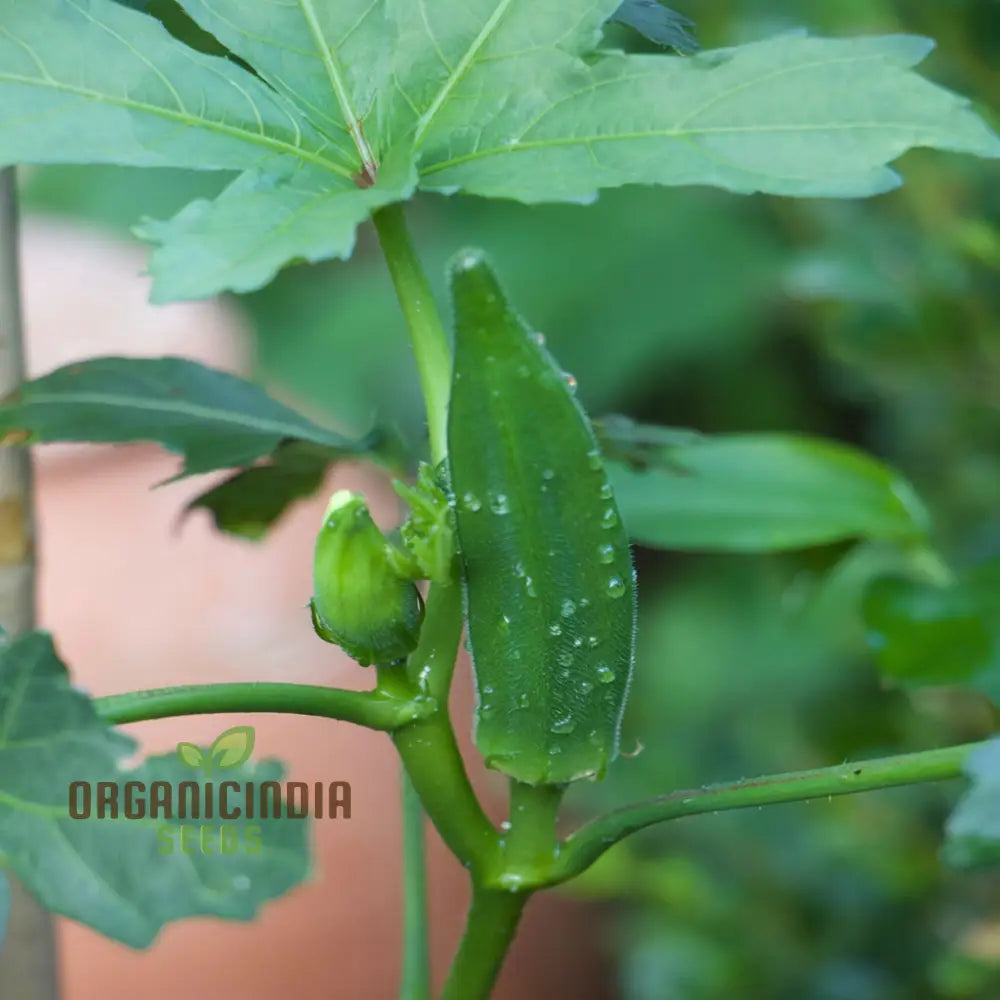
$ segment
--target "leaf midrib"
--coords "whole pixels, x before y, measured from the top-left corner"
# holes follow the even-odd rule
[[[374,154],[363,134],[361,127],[361,119],[353,105],[338,62],[334,54],[333,46],[327,43],[317,16],[312,0],[297,0],[299,8],[311,34],[332,87],[348,130],[358,152],[363,168],[374,168],[375,164]]]
[[[113,97],[107,94],[55,80],[24,76],[0,71],[0,82],[47,89],[138,112],[151,114],[181,124],[234,137],[246,142],[283,153],[312,164],[346,179],[351,180],[350,172],[322,156],[263,132],[255,133],[239,127],[125,97]]]
[[[501,0],[478,34],[471,43],[455,68],[449,75],[431,103],[418,122],[415,132],[414,145],[418,146],[423,136],[432,123],[435,117],[454,89],[463,78],[475,60],[479,52],[495,30],[511,5],[512,0]]]
[[[312,441],[319,444],[344,447],[345,443],[322,429],[305,424],[290,424],[212,408],[199,404],[180,401],[163,401],[132,397],[115,394],[74,392],[70,394],[59,394],[33,393],[16,408],[25,409],[36,406],[60,407],[88,404],[178,415],[185,415],[219,424],[226,424],[245,431],[252,430],[267,434]]]

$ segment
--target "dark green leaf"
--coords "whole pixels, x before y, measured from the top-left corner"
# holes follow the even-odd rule
[[[217,529],[252,540],[259,540],[294,501],[311,496],[321,487],[329,467],[343,455],[343,451],[303,442],[292,442],[280,444],[266,463],[239,471],[192,501],[186,510],[203,509],[210,511]]]
[[[133,770],[125,769],[122,762],[135,750],[133,741],[101,721],[88,698],[72,687],[47,633],[31,633],[4,647],[0,653],[0,847],[10,867],[46,908],[81,921],[112,938],[137,947],[148,945],[165,923],[197,914],[244,920],[253,918],[261,904],[284,893],[308,874],[306,822],[288,819],[226,820],[241,848],[229,854],[219,850],[218,822],[189,820],[72,818],[68,812],[71,782],[113,782],[123,804],[125,783],[163,781],[172,784],[194,777],[174,753],[150,758]],[[232,801],[241,801],[242,782],[280,779],[281,767],[273,761],[246,765],[226,775],[240,784]],[[197,843],[201,827],[210,828],[215,839],[215,853],[185,853],[180,847],[181,825],[193,826]],[[244,850],[251,825],[260,828],[260,850]]]
[[[698,50],[699,46],[697,41],[688,29],[695,23],[685,16],[665,7],[656,0],[625,0],[609,20],[624,24],[634,29],[653,42],[671,48],[682,54],[691,54]]]
[[[153,441],[185,457],[181,476],[247,465],[273,452],[284,441],[306,441],[339,452],[357,453],[371,447],[371,440],[357,443],[318,426],[267,395],[263,389],[233,375],[183,358],[137,358],[107,357],[72,364],[23,385],[0,409],[0,432],[9,443],[61,441],[126,442]]]
[[[814,546],[857,537],[911,541],[922,537],[928,529],[928,515],[909,484],[902,477],[866,454],[835,442],[778,434],[745,435],[693,438],[690,432],[667,428],[651,428],[618,421],[602,432],[612,455],[625,458],[629,464],[612,463],[611,476],[630,537],[644,545],[679,550],[759,552]]]
[[[882,577],[872,582],[865,593],[864,610],[869,645],[875,653],[879,670],[894,679],[921,684],[970,684],[982,690],[1000,705],[1000,559],[978,566],[948,586],[900,577]]]
[[[475,743],[489,765],[527,783],[561,783],[601,775],[618,750],[619,728],[633,662],[635,602],[633,573],[628,544],[593,432],[567,381],[538,339],[510,309],[492,272],[480,254],[460,254],[452,268],[456,351],[449,415],[449,459],[477,695]]]
[[[971,753],[965,765],[965,771],[971,781],[971,787],[960,801],[947,822],[943,855],[946,861],[959,867],[975,867],[995,864],[1000,861],[1000,759],[1000,739],[995,739]]]

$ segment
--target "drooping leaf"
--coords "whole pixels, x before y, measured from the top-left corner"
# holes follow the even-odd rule
[[[912,68],[929,51],[927,40],[901,36],[837,41],[790,36],[693,57],[597,52],[602,26],[619,8],[618,1],[472,0],[458,12],[447,4],[301,3],[276,5],[269,0],[180,0],[186,14],[253,70],[188,48],[153,18],[108,0],[0,0],[0,163],[82,161],[245,171],[216,201],[194,203],[167,223],[144,222],[140,232],[162,245],[151,261],[157,301],[258,288],[288,261],[350,255],[357,223],[379,206],[409,197],[415,188],[533,201],[590,201],[600,189],[628,184],[708,184],[742,192],[843,196],[874,194],[898,183],[888,163],[915,145],[991,156],[1000,155],[1000,141],[960,99],[913,74]]]
[[[1000,739],[995,739],[973,751],[967,759],[964,769],[972,784],[947,821],[943,858],[951,864],[964,868],[991,865],[1000,862],[1000,810],[996,807],[1000,798]]]
[[[298,441],[286,441],[275,450],[266,463],[243,469],[191,501],[186,510],[204,509],[209,511],[218,529],[250,540],[259,540],[294,501],[311,496],[321,487],[328,468],[344,453],[340,450]]]
[[[634,658],[635,586],[628,542],[590,423],[553,359],[507,303],[494,274],[480,253],[460,254],[451,268],[456,344],[448,429],[450,474],[477,695],[474,740],[488,765],[529,784],[562,783],[601,775],[618,753],[619,731]]]
[[[986,693],[995,703],[1000,704],[1000,560],[992,560],[972,569],[949,584],[939,584],[897,576],[883,576],[873,581],[866,590],[864,605],[868,642],[875,654],[879,671],[900,682],[918,684],[968,684]]]
[[[240,175],[214,201],[196,200],[168,221],[145,219],[134,228],[135,235],[161,245],[152,258],[150,270],[155,280],[151,301],[160,302],[198,298],[222,290],[245,292],[262,287],[283,266],[293,260],[315,261],[332,258],[348,258],[353,251],[356,227],[381,205],[408,195],[413,186],[412,165],[402,156],[382,165],[379,185],[362,190],[353,185],[333,184],[320,168],[305,167],[288,176],[253,170]]]
[[[305,441],[342,453],[358,453],[371,447],[373,441],[354,442],[315,424],[268,396],[263,389],[238,377],[183,358],[138,358],[106,357],[71,364],[23,385],[0,406],[0,432],[8,442],[35,443],[54,441],[132,442],[154,441],[185,458],[181,476],[247,465],[275,451],[285,441]]]
[[[750,434],[690,439],[690,432],[619,423],[612,453],[625,456],[629,464],[611,463],[611,476],[630,538],[645,545],[676,550],[758,552],[815,546],[855,537],[896,540],[918,540],[928,529],[928,515],[911,487],[902,477],[866,454],[834,442],[781,434]]]
[[[689,30],[693,26],[693,22],[683,15],[664,6],[657,0],[624,0],[609,20],[627,25],[655,43],[671,48],[682,54],[690,54],[696,52],[700,46]]]
[[[221,848],[218,820],[168,819],[158,817],[124,818],[127,784],[141,783],[147,794],[153,782],[191,781],[193,774],[173,753],[150,758],[132,770],[122,764],[135,748],[132,740],[101,721],[88,698],[72,687],[47,633],[29,633],[0,650],[0,846],[9,866],[46,908],[87,924],[105,935],[135,947],[147,946],[165,923],[199,914],[239,920],[251,920],[262,903],[281,895],[304,878],[308,871],[306,822],[293,819],[227,818],[231,852]],[[244,782],[278,781],[282,770],[274,761],[252,764],[226,774],[237,786],[231,802],[243,802]],[[97,782],[113,784],[119,803],[119,818],[96,817]],[[90,818],[74,818],[70,812],[71,783],[84,782],[92,788]]]

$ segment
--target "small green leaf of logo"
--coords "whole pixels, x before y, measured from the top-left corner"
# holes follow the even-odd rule
[[[194,744],[187,742],[182,742],[177,745],[177,753],[180,760],[184,765],[194,769],[199,769],[203,766],[204,760],[204,756],[202,750]]]
[[[230,728],[218,736],[211,746],[209,753],[215,767],[222,769],[228,769],[237,767],[249,759],[254,748],[255,734],[253,727],[245,725]]]

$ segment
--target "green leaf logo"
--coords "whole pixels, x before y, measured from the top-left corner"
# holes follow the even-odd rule
[[[215,768],[228,769],[237,767],[249,759],[253,750],[255,741],[255,732],[252,726],[245,725],[230,728],[218,736],[210,748],[209,757]]]
[[[199,769],[203,767],[204,761],[204,755],[201,749],[194,744],[187,742],[182,742],[177,745],[177,753],[181,763],[188,767],[195,769]]]
[[[207,778],[217,769],[233,769],[250,759],[255,743],[255,732],[252,726],[244,725],[227,729],[216,738],[207,752],[190,742],[182,742],[177,745],[177,753],[182,764],[193,769],[201,769]]]

